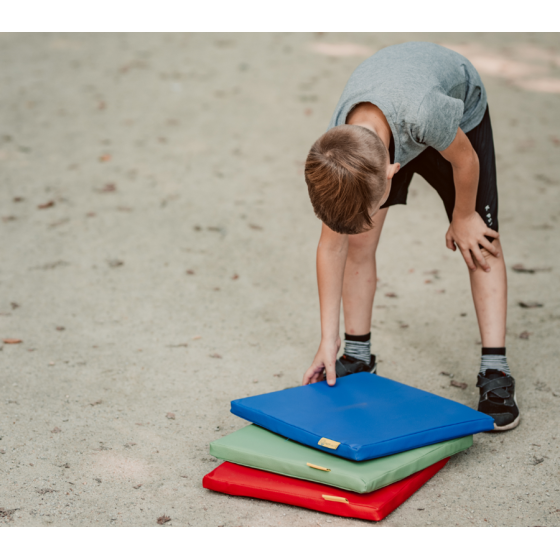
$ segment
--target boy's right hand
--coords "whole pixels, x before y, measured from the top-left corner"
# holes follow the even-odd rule
[[[324,379],[324,373],[326,372],[327,385],[334,386],[336,382],[336,373],[335,369],[336,357],[342,341],[339,337],[336,341],[328,342],[322,342],[310,368],[306,372],[303,378],[302,385],[315,383]]]

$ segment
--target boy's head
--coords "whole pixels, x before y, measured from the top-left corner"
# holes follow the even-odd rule
[[[391,165],[387,148],[379,136],[373,131],[362,126],[352,125],[340,125],[328,131],[313,144],[306,161],[305,170],[305,177],[312,205],[318,218],[334,231],[343,234],[355,234],[370,230],[373,224],[372,216],[387,199],[393,174],[398,170],[398,164]]]

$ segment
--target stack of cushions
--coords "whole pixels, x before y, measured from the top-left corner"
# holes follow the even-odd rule
[[[224,493],[270,500],[342,516],[379,521],[400,505],[441,469],[452,455],[471,447],[473,433],[494,429],[492,418],[453,401],[368,373],[358,373],[339,379],[333,388],[324,382],[237,400],[231,403],[231,412],[254,423],[211,444],[210,454],[226,462],[204,477],[203,487]]]

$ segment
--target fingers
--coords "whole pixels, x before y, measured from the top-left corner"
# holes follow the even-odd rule
[[[499,249],[496,247],[489,241],[484,237],[479,242],[485,249],[495,257],[499,257]]]
[[[473,271],[476,270],[476,266],[474,262],[473,261],[470,251],[468,249],[466,250],[461,249],[461,252],[466,263],[469,269]]]
[[[446,243],[446,247],[451,250],[454,251],[456,250],[456,246],[453,237],[451,233],[451,228],[446,232],[445,239]]]
[[[326,373],[327,384],[330,386],[334,386],[336,383],[336,373],[335,366],[334,362],[328,362],[325,367]]]
[[[489,228],[488,227],[484,235],[498,239],[499,237],[499,233]]]
[[[302,385],[305,385],[317,382],[319,376],[323,368],[313,364],[305,373],[302,381]]]
[[[490,267],[486,261],[479,247],[478,246],[471,248],[471,251],[476,260],[485,272],[489,272],[490,271]]]

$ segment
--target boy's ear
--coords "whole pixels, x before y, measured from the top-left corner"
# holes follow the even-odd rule
[[[395,174],[399,171],[401,167],[399,163],[393,163],[395,164],[390,164],[388,168],[388,172],[387,179],[392,179]]]

